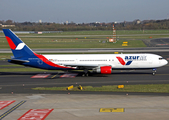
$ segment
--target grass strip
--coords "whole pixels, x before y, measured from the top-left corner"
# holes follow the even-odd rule
[[[82,86],[83,88],[82,92],[83,91],[100,91],[115,92],[142,92],[157,93],[169,93],[169,84],[150,84],[142,85],[138,84],[140,85],[125,85],[125,87],[123,88],[118,89],[118,87],[117,89],[118,85],[106,86],[98,87],[86,86]],[[67,91],[67,87],[37,87],[35,88],[31,88],[34,90],[50,90],[63,91]],[[82,91],[78,89],[78,85],[77,87],[75,87],[70,91]]]
[[[0,65],[0,69],[2,67],[25,67],[22,65],[13,64],[11,65]]]
[[[36,68],[22,68],[24,67],[20,68],[19,67],[15,68],[9,67],[7,68],[0,68],[0,72],[36,72],[47,71],[49,70],[45,70]]]
[[[120,40],[116,43],[112,43],[108,42],[107,43],[108,39],[104,39],[98,40],[100,39],[94,40],[85,40],[81,39],[75,40],[77,39],[72,40],[62,39],[57,39],[57,42],[56,39],[44,38],[46,39],[42,38],[41,39],[35,38],[34,40],[29,38],[25,39],[22,40],[32,49],[35,48],[67,48],[125,48],[122,45],[123,42],[127,40],[124,40]],[[146,47],[146,45],[141,41],[143,40],[128,40],[128,45],[127,47],[131,48],[136,47]],[[0,49],[9,49],[9,45],[8,45],[7,41],[3,40],[2,41],[0,37]],[[126,45],[125,47],[126,49]]]

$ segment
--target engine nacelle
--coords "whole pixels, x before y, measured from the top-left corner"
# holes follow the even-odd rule
[[[94,69],[94,73],[95,72],[103,74],[111,74],[112,70],[112,67],[110,66],[101,66],[101,67]]]

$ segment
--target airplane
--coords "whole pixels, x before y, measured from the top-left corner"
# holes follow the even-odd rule
[[[3,29],[3,31],[11,49],[14,56],[9,59],[8,58],[8,62],[21,65],[50,70],[83,70],[84,72],[84,76],[88,76],[89,72],[89,70],[91,70],[96,73],[105,74],[111,74],[113,70],[117,70],[115,69],[122,70],[145,69],[152,69],[153,71],[152,75],[153,74],[154,76],[156,72],[156,68],[158,68],[166,65],[169,62],[160,56],[155,54],[145,54],[147,53],[141,54],[90,54],[72,54],[66,55],[68,54],[56,55],[43,55],[37,54],[30,49],[14,32],[9,29]]]

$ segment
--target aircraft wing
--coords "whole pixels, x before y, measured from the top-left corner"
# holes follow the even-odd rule
[[[72,67],[77,67],[90,69],[103,66],[111,66],[108,64],[63,64],[61,65]]]

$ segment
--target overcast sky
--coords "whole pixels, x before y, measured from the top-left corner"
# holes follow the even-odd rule
[[[156,20],[161,19],[165,19],[169,18],[169,0],[0,0],[0,20],[6,20],[10,19],[16,22],[23,22],[27,21],[34,22],[41,20],[43,21],[41,22],[54,22],[59,23],[67,21],[71,22],[72,21],[76,23],[82,23],[97,22],[95,21],[102,22],[113,22],[118,21],[116,22],[128,21],[132,21],[136,19],[145,20],[155,19]]]

